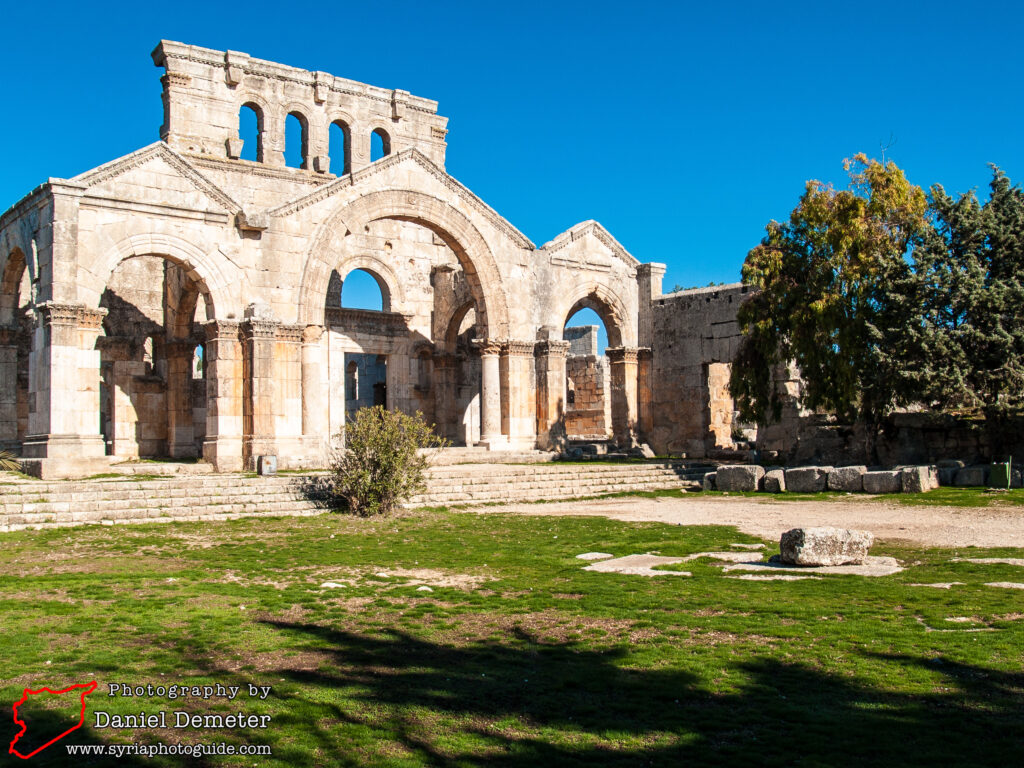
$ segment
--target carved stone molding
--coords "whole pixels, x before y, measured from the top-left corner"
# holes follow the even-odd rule
[[[259,338],[272,339],[276,336],[281,325],[280,321],[267,319],[253,318],[249,318],[243,322],[241,326],[243,337],[248,339],[255,338]]]
[[[545,340],[535,343],[535,355],[539,357],[543,356],[558,357],[565,358],[571,345],[570,342],[555,340]]]
[[[637,355],[638,361],[643,362],[650,362],[653,358],[653,352],[651,348],[647,347],[642,347],[637,349]]]
[[[221,320],[215,319],[203,323],[207,341],[223,340],[228,341],[238,341],[241,324],[238,320]]]
[[[107,310],[102,308],[91,309],[79,304],[52,302],[45,302],[36,306],[44,326],[58,326],[77,327],[87,329],[101,329],[103,319],[107,314]]]
[[[610,364],[625,363],[637,364],[639,349],[632,347],[608,347],[605,353],[609,360]]]
[[[474,339],[472,343],[474,349],[480,356],[499,355],[505,344],[502,340],[490,339]]]
[[[533,357],[534,353],[535,342],[515,340],[507,340],[502,343],[502,353],[509,356],[528,357]]]
[[[318,344],[325,330],[322,326],[316,325],[306,325],[302,331],[302,344]]]
[[[303,342],[306,326],[301,324],[281,324],[277,329],[275,338],[279,341],[298,344]]]

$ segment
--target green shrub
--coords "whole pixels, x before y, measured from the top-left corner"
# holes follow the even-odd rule
[[[346,426],[345,449],[334,462],[334,494],[344,500],[350,512],[364,516],[390,513],[399,505],[425,487],[424,473],[429,461],[420,449],[441,449],[449,442],[436,435],[418,412],[411,416],[398,411],[390,411],[380,406],[360,409]]]

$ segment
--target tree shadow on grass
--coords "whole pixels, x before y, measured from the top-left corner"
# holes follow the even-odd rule
[[[915,696],[794,663],[765,658],[735,665],[745,681],[737,691],[715,694],[703,687],[696,668],[623,669],[625,649],[591,650],[574,645],[543,642],[520,629],[503,638],[457,646],[437,644],[396,630],[380,635],[357,634],[314,624],[268,621],[270,627],[307,641],[306,648],[324,655],[326,662],[316,671],[281,668],[265,673],[300,685],[284,711],[303,712],[290,726],[307,730],[328,763],[339,765],[385,764],[388,754],[423,765],[563,766],[712,765],[743,763],[755,765],[946,764],[1005,766],[1019,762],[1024,735],[1020,716],[1024,676],[963,665],[937,665],[912,657],[864,655],[873,661],[877,681],[890,666],[923,665],[943,676],[933,692]],[[361,755],[351,753],[352,739],[362,739]],[[286,719],[274,717],[279,729]]]

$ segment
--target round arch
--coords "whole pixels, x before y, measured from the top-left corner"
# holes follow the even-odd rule
[[[190,243],[174,236],[150,234],[129,236],[107,251],[91,271],[80,266],[77,274],[80,300],[88,306],[98,308],[103,293],[115,268],[124,260],[132,257],[149,255],[162,257],[184,268],[189,277],[196,283],[206,304],[207,315],[212,318],[217,316],[217,306],[223,308],[230,305],[227,294],[228,288],[232,283],[244,281],[244,276],[236,269],[232,269],[229,275],[216,260]]]
[[[485,239],[468,218],[449,204],[433,196],[409,190],[386,190],[367,194],[339,208],[324,224],[315,238],[304,269],[299,298],[299,323],[324,325],[324,301],[331,274],[339,260],[337,255],[346,253],[345,235],[363,231],[371,222],[384,219],[394,219],[414,222],[433,231],[453,250],[465,274],[477,306],[479,324],[486,329],[489,337],[498,338],[507,335],[509,323],[508,307],[500,272],[493,254]]]
[[[6,255],[0,275],[0,326],[8,326],[14,323],[15,315],[19,304],[27,298],[19,295],[24,275],[27,268],[27,262],[23,251],[19,247],[15,247]]]
[[[334,268],[343,282],[352,271],[362,270],[374,278],[381,292],[382,302],[382,311],[389,312],[401,312],[405,307],[405,295],[398,277],[387,263],[372,255],[366,254],[343,258]]]
[[[609,287],[600,283],[593,283],[568,294],[567,300],[561,303],[557,316],[558,329],[564,328],[569,319],[581,309],[588,308],[596,312],[604,324],[608,337],[608,346],[613,347],[620,347],[629,339],[631,326],[625,305]]]

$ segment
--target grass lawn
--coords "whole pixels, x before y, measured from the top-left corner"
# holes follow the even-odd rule
[[[986,587],[985,582],[1024,582],[1024,567],[951,562],[952,557],[1024,557],[1022,550],[939,550],[876,545],[871,554],[894,555],[910,567],[890,577],[831,576],[812,581],[760,582],[731,579],[707,559],[685,563],[692,576],[643,577],[586,572],[580,552],[686,554],[759,541],[730,528],[621,523],[598,518],[509,517],[434,510],[383,521],[339,516],[66,529],[0,534],[0,613],[2,670],[0,742],[5,748],[17,731],[9,709],[27,687],[60,687],[97,680],[83,727],[31,759],[30,765],[348,766],[837,765],[1019,765],[1024,751],[1024,591]],[[116,714],[172,712],[271,715],[267,728],[211,730],[94,728],[95,711]],[[155,743],[270,745],[272,757],[71,757],[64,745]],[[217,698],[109,697],[109,684],[241,686],[234,703]],[[23,709],[31,734],[62,732],[77,722],[77,710]],[[909,586],[921,582],[964,582],[950,590]],[[248,685],[272,688],[266,699],[249,698]]]

